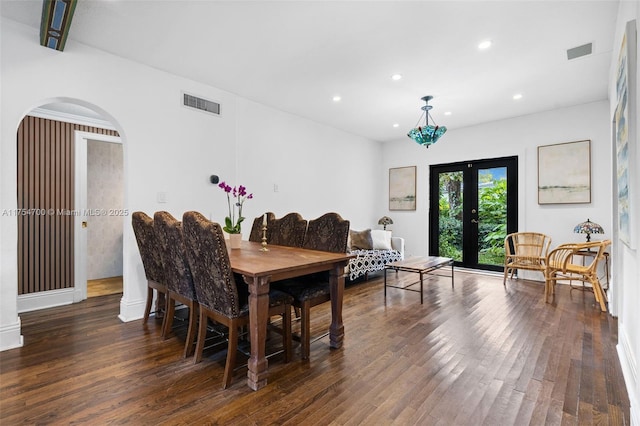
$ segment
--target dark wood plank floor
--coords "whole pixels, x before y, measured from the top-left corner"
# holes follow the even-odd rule
[[[629,424],[629,402],[615,348],[617,336],[616,320],[596,308],[592,294],[559,286],[556,304],[544,304],[542,283],[511,281],[504,288],[500,277],[457,272],[454,290],[446,276],[430,279],[422,306],[418,294],[391,288],[385,305],[381,276],[347,287],[344,304],[345,342],[343,349],[329,350],[328,336],[312,344],[311,360],[303,363],[298,356],[288,365],[278,355],[270,360],[268,386],[255,393],[246,386],[246,367],[238,368],[231,388],[221,391],[224,353],[207,352],[199,365],[181,357],[183,342],[180,331],[164,342],[160,337],[160,324],[152,320],[144,327],[141,321],[122,323],[117,319],[120,295],[96,297],[74,305],[21,315],[25,347],[0,353],[0,424],[59,424],[80,423],[103,424],[337,424],[458,425]],[[313,333],[329,326],[330,317],[329,303],[312,309]],[[416,274],[388,274],[401,285],[415,279]],[[276,334],[270,342],[280,342]]]

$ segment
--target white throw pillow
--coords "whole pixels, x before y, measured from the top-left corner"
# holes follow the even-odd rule
[[[373,243],[373,249],[388,250],[392,250],[391,241],[392,232],[383,230],[371,230],[371,236]]]

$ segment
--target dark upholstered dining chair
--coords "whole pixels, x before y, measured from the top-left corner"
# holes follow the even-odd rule
[[[310,308],[330,300],[329,272],[326,271],[274,283],[272,287],[284,291],[293,297],[293,306],[301,310],[301,359],[308,359],[310,354]],[[344,219],[338,213],[327,213],[320,217],[309,221],[302,248],[339,253],[346,253],[350,222]]]
[[[263,226],[264,214],[255,218],[253,222],[249,238],[249,241],[256,242],[262,242],[263,232]],[[271,212],[267,212],[267,230],[266,234],[267,242],[269,242],[271,234],[272,234],[273,224],[275,220],[275,214]]]
[[[194,363],[201,361],[207,329],[207,320],[210,319],[220,324],[227,326],[229,330],[227,354],[222,387],[227,388],[231,382],[235,363],[239,328],[249,324],[249,308],[247,298],[240,296],[234,279],[222,230],[219,224],[210,221],[198,212],[186,212],[183,216],[183,227],[188,261],[192,272],[200,311],[198,336]],[[285,363],[291,359],[291,297],[284,293],[272,289],[270,296],[268,316],[279,315],[283,316],[283,342]]]
[[[132,214],[132,225],[141,257],[147,281],[147,294],[144,321],[145,325],[148,320],[154,295],[154,289],[158,293],[156,313],[157,318],[161,317],[158,313],[160,306],[166,311],[166,301],[167,285],[165,279],[159,245],[154,228],[154,220],[145,213],[140,211],[137,211]]]
[[[163,325],[162,336],[164,340],[168,338],[172,328],[176,301],[185,305],[189,311],[189,321],[185,343],[183,357],[188,357],[193,353],[194,347],[198,305],[195,293],[192,275],[186,259],[184,242],[181,223],[166,211],[155,212],[154,218],[156,234],[161,248],[160,252],[163,261],[167,285],[167,309]]]
[[[268,243],[272,245],[277,245],[293,247],[302,247],[307,226],[307,220],[302,217],[299,213],[292,212],[274,221]]]

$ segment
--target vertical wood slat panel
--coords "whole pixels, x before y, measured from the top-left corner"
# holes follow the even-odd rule
[[[23,294],[74,287],[74,215],[62,215],[57,213],[66,210],[73,212],[75,199],[74,187],[75,181],[75,131],[80,130],[95,133],[119,136],[116,131],[108,130],[28,116],[23,119],[17,133],[18,154],[17,163],[17,207],[16,218],[18,225],[18,293]]]
[[[28,256],[29,262],[29,268],[28,272],[29,278],[29,291],[34,292],[38,290],[34,286],[35,281],[34,272],[35,271],[34,264],[34,251],[36,246],[35,233],[35,229],[33,221],[33,216],[27,215],[27,220],[29,236]],[[28,191],[27,198],[28,202],[28,206],[33,206],[33,195],[35,190],[34,186],[35,178],[35,166],[33,163],[35,143],[29,143],[29,156],[28,161],[29,171],[29,175],[27,183]],[[39,137],[39,122],[33,120],[33,142]]]

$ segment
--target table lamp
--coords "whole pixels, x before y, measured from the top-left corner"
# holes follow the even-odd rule
[[[592,222],[587,218],[587,221],[580,223],[574,227],[574,233],[580,233],[587,234],[586,239],[587,242],[590,242],[590,234],[603,234],[604,230],[599,224]]]
[[[383,229],[386,230],[386,226],[392,224],[393,224],[393,220],[390,217],[386,216],[381,217],[378,222],[379,225],[383,225]]]

